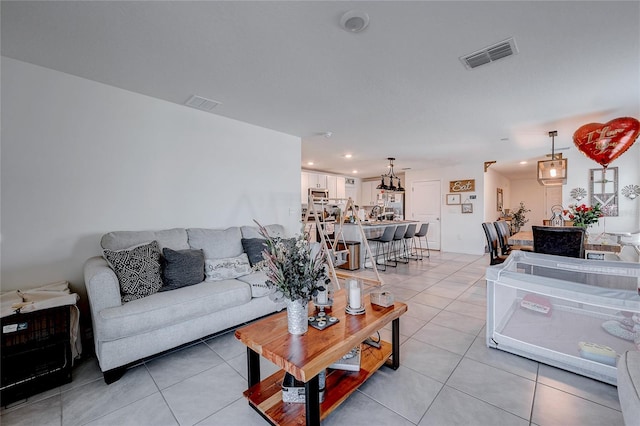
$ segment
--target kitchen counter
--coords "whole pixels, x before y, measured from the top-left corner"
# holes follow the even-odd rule
[[[391,226],[406,225],[411,223],[415,223],[418,229],[420,225],[419,221],[406,220],[396,221],[382,220],[384,221],[379,221],[361,222],[364,233],[367,239],[375,238],[381,235],[387,227]],[[342,231],[345,241],[351,241],[363,243],[363,237],[356,223],[344,223],[342,227]],[[360,265],[363,267],[366,254],[366,250],[363,244],[361,245],[360,252]],[[375,255],[375,244],[369,244],[373,255]],[[338,231],[339,224],[334,225],[337,233]]]

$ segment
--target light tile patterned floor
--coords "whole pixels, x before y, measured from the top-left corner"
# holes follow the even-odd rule
[[[407,303],[410,309],[401,319],[401,366],[397,371],[384,367],[378,372],[324,421],[323,425],[564,425],[623,425],[616,387],[487,347],[484,336],[486,297],[484,274],[489,259],[485,257],[433,251],[430,258],[389,269],[380,275],[397,298]],[[2,425],[239,425],[267,425],[266,421],[250,408],[241,394],[246,387],[246,348],[229,332],[144,362],[129,370],[119,382],[106,386],[94,358],[84,359],[73,370],[73,382],[2,409],[0,419]],[[277,370],[273,364],[262,360],[261,372],[265,377]],[[383,339],[390,340],[390,326],[380,331]],[[362,271],[363,275],[373,276],[371,271]]]

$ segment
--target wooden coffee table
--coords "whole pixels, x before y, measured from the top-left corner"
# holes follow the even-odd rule
[[[279,425],[301,424],[303,419],[309,425],[317,425],[385,363],[396,370],[400,364],[399,317],[407,311],[406,304],[398,302],[387,308],[371,305],[368,294],[365,298],[366,313],[362,315],[345,314],[346,298],[344,290],[339,290],[334,296],[334,304],[330,314],[339,318],[339,322],[321,331],[312,327],[302,336],[288,334],[286,312],[278,313],[239,329],[235,332],[235,336],[247,346],[248,378],[248,388],[244,393],[250,405],[271,423]],[[318,374],[384,326],[392,321],[392,343],[382,341],[380,349],[362,344],[360,372],[330,370],[327,375],[324,402],[320,403]],[[306,403],[283,403],[281,387],[285,371],[293,375],[296,379],[305,382]],[[283,369],[260,382],[259,356],[264,357]],[[310,302],[310,312],[314,312],[314,306]]]

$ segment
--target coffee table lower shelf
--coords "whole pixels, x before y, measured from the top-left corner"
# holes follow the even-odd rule
[[[320,419],[324,419],[389,359],[392,353],[392,344],[381,340],[381,347],[378,349],[362,344],[361,361],[361,367],[359,372],[340,370],[329,370],[326,379],[325,399],[320,405]],[[285,370],[281,370],[248,389],[243,394],[248,400],[250,405],[272,423],[278,425],[305,425],[305,404],[299,403],[286,403],[282,401],[282,383]]]

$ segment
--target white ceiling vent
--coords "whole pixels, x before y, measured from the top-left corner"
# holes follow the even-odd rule
[[[192,95],[185,103],[185,105],[198,109],[206,111],[211,111],[217,106],[221,104],[221,102],[209,99],[194,95]]]
[[[518,51],[514,38],[510,38],[470,54],[460,57],[461,61],[466,68],[470,69],[501,59],[518,53]]]

